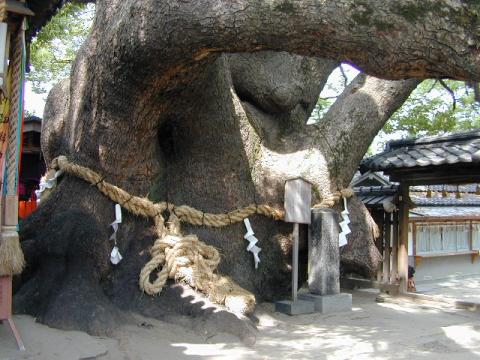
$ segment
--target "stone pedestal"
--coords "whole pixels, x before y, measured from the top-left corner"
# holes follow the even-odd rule
[[[314,305],[315,312],[319,312],[324,314],[331,313],[336,313],[340,312],[351,311],[352,307],[352,295],[347,293],[343,293],[328,295],[318,295],[306,293],[307,294],[299,294],[299,299],[310,302]]]
[[[313,302],[309,301],[298,300],[294,301],[286,300],[281,301],[277,301],[275,304],[275,311],[291,315],[309,314],[315,312],[315,305]]]
[[[308,251],[308,266],[309,270],[308,277],[309,293],[300,294],[299,299],[311,302],[314,306],[316,312],[325,313],[334,313],[338,312],[351,311],[352,305],[352,294],[340,293],[340,270],[339,237],[338,215],[334,210],[325,208],[319,208],[317,209],[312,209],[312,220],[309,228]]]
[[[326,208],[317,208],[312,210],[312,221],[309,227],[308,250],[308,267],[309,271],[308,278],[308,284],[310,293],[318,295],[331,295],[340,293],[340,284],[339,280],[340,274],[340,260],[338,235],[339,237],[338,215],[334,210]]]

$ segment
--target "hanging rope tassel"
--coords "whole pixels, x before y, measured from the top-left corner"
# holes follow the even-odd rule
[[[220,261],[220,256],[217,249],[200,241],[195,235],[183,236],[180,232],[179,219],[172,213],[169,219],[169,225],[165,229],[161,215],[155,218],[158,237],[150,251],[152,258],[141,270],[139,282],[140,288],[150,295],[155,295],[161,292],[168,279],[174,279],[202,292],[213,302],[225,305],[227,309],[238,314],[248,314],[253,312],[256,301],[254,295],[240,287],[230,278],[214,273]],[[153,274],[154,280],[151,280]]]

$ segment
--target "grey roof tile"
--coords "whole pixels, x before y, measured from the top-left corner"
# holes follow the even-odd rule
[[[477,184],[452,185],[445,184],[447,185],[425,185],[411,186],[410,189],[411,192],[426,192],[429,190],[437,192],[441,192],[445,190],[447,192],[453,193],[457,191],[457,190],[461,193],[476,193],[477,188]]]
[[[380,171],[395,168],[402,168],[421,167],[435,165],[463,163],[480,162],[480,130],[470,131],[471,132],[452,134],[453,135],[394,141],[387,143],[386,150],[382,153],[364,160],[361,165],[361,171],[369,170]]]
[[[480,215],[480,207],[476,206],[467,206],[457,207],[446,206],[442,207],[417,207],[410,211],[410,217],[427,216],[437,217],[440,216],[476,216]]]
[[[472,159],[474,161],[480,161],[480,150],[476,151],[474,154],[473,152]]]
[[[458,199],[454,196],[442,197],[434,197],[428,198],[424,196],[418,196],[411,193],[410,197],[414,204],[418,206],[480,206],[480,196],[476,195],[463,196]]]

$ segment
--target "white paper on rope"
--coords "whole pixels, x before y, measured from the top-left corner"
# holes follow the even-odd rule
[[[349,214],[347,204],[347,200],[344,196],[343,198],[344,210],[341,212],[342,220],[339,224],[341,231],[339,235],[339,247],[341,247],[347,244],[348,243],[346,235],[350,234],[352,232],[351,231],[348,225],[350,224]]]
[[[119,226],[119,225],[122,221],[122,214],[121,207],[118,203],[115,206],[115,220],[109,225],[113,228],[113,232],[109,239],[114,241],[114,248],[113,248],[110,256],[110,260],[112,264],[117,265],[123,258],[117,246],[117,233]]]
[[[244,223],[247,230],[246,234],[244,235],[244,239],[248,240],[249,244],[246,249],[252,253],[254,257],[255,269],[257,269],[260,262],[259,253],[262,249],[255,245],[257,244],[259,240],[254,236],[254,233],[249,220],[247,217],[245,220],[244,218]]]
[[[53,177],[49,179],[44,179],[46,178],[42,177],[39,184],[39,189],[34,191],[37,199],[37,204],[39,204],[41,199],[42,192],[43,192],[47,189],[51,189],[55,187],[57,183],[57,178],[61,176],[63,174],[63,170],[60,170],[56,171]]]

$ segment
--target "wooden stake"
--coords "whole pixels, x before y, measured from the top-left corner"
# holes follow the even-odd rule
[[[2,276],[0,279],[0,320],[7,320],[7,322],[17,343],[17,345],[20,351],[25,351],[25,347],[22,341],[14,323],[12,316],[12,276]]]
[[[299,241],[299,224],[294,222],[293,235],[292,260],[292,300],[293,302],[297,301],[298,281],[298,263]]]

